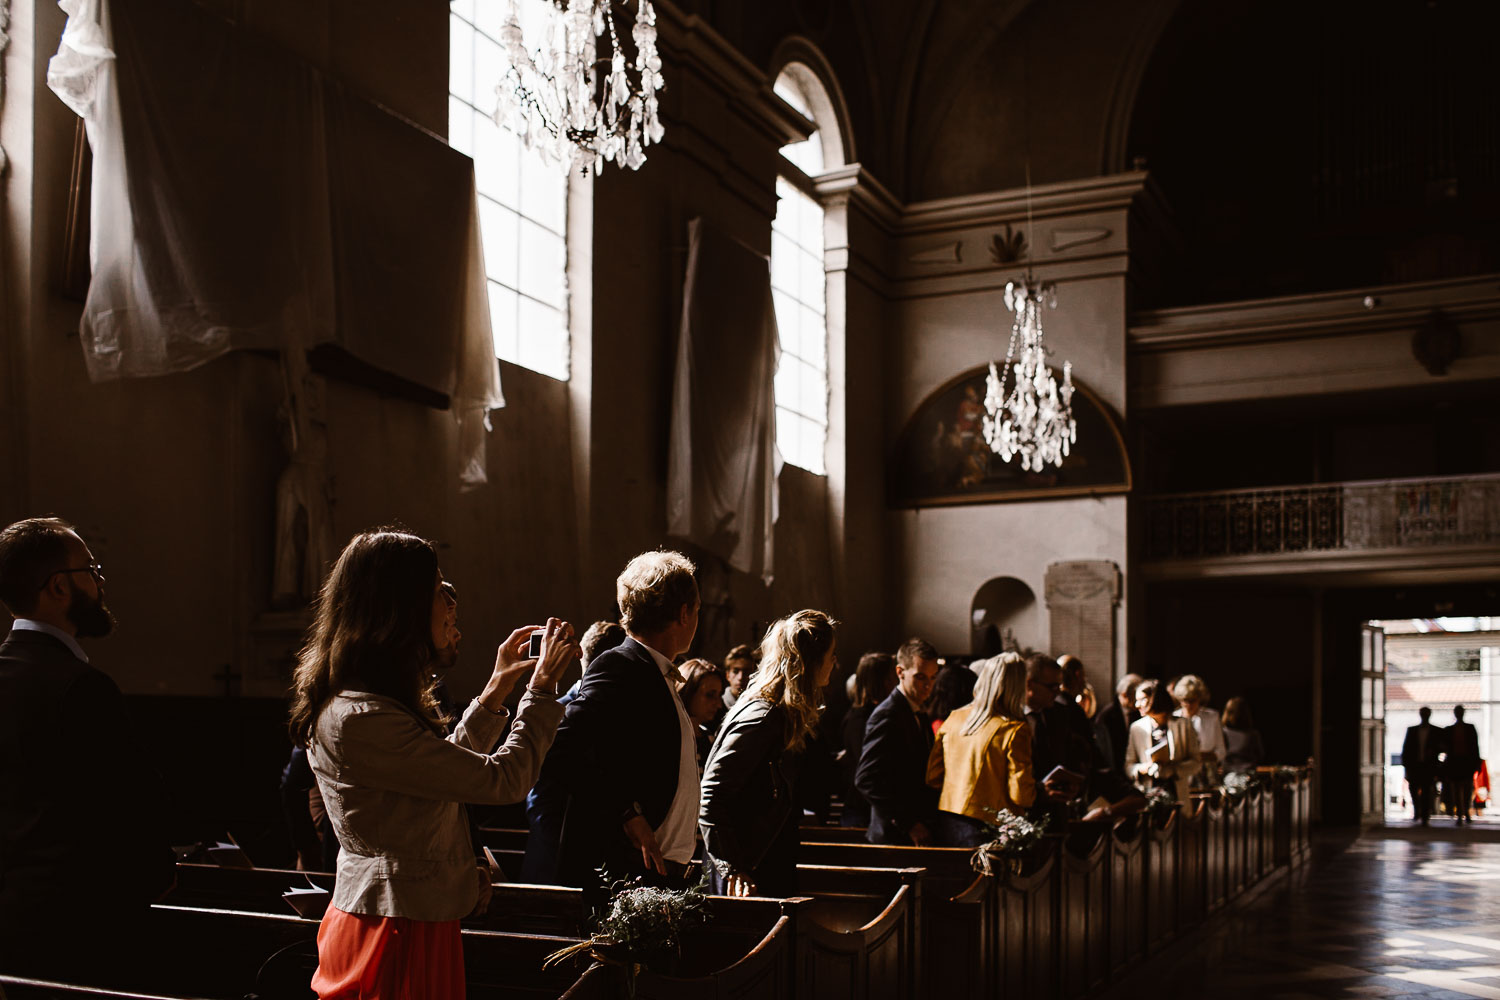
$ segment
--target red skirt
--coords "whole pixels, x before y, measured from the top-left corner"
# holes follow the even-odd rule
[[[330,906],[324,915],[317,938],[319,965],[310,985],[321,1000],[464,1000],[465,980],[459,920],[436,922],[348,913]]]

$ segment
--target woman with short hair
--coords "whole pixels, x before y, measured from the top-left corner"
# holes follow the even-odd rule
[[[836,622],[821,610],[802,610],[773,624],[760,646],[759,668],[723,722],[713,744],[702,779],[699,817],[713,892],[733,896],[759,895],[783,897],[795,895],[799,820],[798,787],[802,754],[823,710],[823,691],[835,667]]]
[[[1191,720],[1198,742],[1200,758],[1203,764],[1196,781],[1205,786],[1216,784],[1219,766],[1227,754],[1224,734],[1218,712],[1209,706],[1210,694],[1207,684],[1197,675],[1187,674],[1176,680],[1171,692],[1179,706],[1174,714]]]
[[[952,712],[938,732],[928,760],[927,784],[940,789],[936,838],[941,846],[974,847],[989,839],[988,827],[1002,810],[1022,815],[1035,802],[1035,779],[1032,771],[1031,732],[1025,720],[1026,696],[1026,669],[1021,656],[1007,652],[982,663],[971,703]]]
[[[383,529],[357,535],[343,549],[321,590],[311,631],[296,668],[290,726],[294,742],[304,746],[340,846],[334,894],[318,933],[319,965],[311,984],[320,998],[419,996],[444,1000],[466,995],[459,918],[486,908],[491,888],[488,868],[475,857],[464,803],[505,804],[520,801],[535,781],[562,714],[554,686],[578,652],[569,623],[548,619],[538,660],[525,658],[532,625],[515,630],[498,650],[493,673],[449,737],[437,712],[431,668],[454,634],[433,544],[401,530]],[[535,667],[504,744],[496,749],[509,715],[504,705],[512,689]]]

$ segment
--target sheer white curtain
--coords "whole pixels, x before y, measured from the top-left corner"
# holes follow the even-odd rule
[[[485,481],[484,433],[489,410],[504,405],[491,343],[472,160],[323,76],[318,71],[187,0],[141,0],[116,6],[105,0],[61,0],[68,19],[59,50],[49,65],[48,84],[84,120],[93,156],[90,253],[92,276],[79,332],[92,379],[148,376],[188,370],[235,349],[306,350],[331,344],[362,364],[449,399],[459,430],[462,482]]]

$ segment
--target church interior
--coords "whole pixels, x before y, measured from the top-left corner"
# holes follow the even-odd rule
[[[849,707],[844,686],[861,654],[920,636],[955,663],[1015,650],[1077,655],[1104,701],[1122,677],[1202,677],[1219,708],[1233,695],[1252,703],[1272,774],[1257,811],[1203,818],[1194,862],[1179,855],[1173,885],[1126,915],[1109,857],[1150,875],[1155,841],[1105,832],[1078,850],[1105,874],[1085,877],[1064,845],[1047,877],[1016,873],[985,902],[929,875],[922,901],[961,900],[902,926],[925,942],[822,983],[855,995],[1199,996],[1216,977],[1230,995],[1493,997],[1500,968],[1484,886],[1500,867],[1490,829],[1411,828],[1398,751],[1417,705],[1468,705],[1482,752],[1500,747],[1500,533],[1500,94],[1489,66],[1500,6],[1468,0],[909,0],[655,0],[660,133],[638,150],[567,156],[568,138],[504,128],[511,10],[533,39],[563,0],[65,0],[12,0],[3,55],[4,316],[0,336],[0,524],[51,514],[73,523],[106,574],[116,631],[86,648],[123,692],[144,753],[164,779],[163,821],[177,844],[234,842],[258,868],[296,868],[278,784],[289,752],[287,692],[326,568],[353,534],[390,524],[430,539],[458,596],[463,655],[443,679],[462,704],[486,683],[492,651],[520,624],[617,618],[616,577],[636,553],[674,548],[694,560],[702,608],[689,656],[718,661],[797,608],[823,608],[840,623],[829,712]],[[1035,291],[1049,380],[1066,376],[1077,431],[1060,462],[1004,460],[988,442],[990,366],[1007,365]],[[560,996],[557,981],[529,971],[508,986],[468,941],[471,996]],[[709,987],[642,973],[643,996],[702,996]],[[811,995],[787,964],[747,995]],[[625,35],[645,3],[605,0]],[[572,996],[616,995],[576,966]],[[520,919],[494,933],[573,934]],[[224,995],[164,979],[160,994]],[[956,950],[969,926],[986,928],[973,955]],[[908,868],[889,847],[872,868]]]

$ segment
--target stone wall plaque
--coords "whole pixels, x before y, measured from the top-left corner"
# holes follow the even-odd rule
[[[1055,656],[1070,653],[1083,661],[1088,679],[1102,699],[1112,689],[1115,673],[1115,609],[1121,598],[1121,573],[1116,563],[1106,560],[1079,560],[1054,563],[1047,568],[1044,587],[1050,622],[1050,652]]]

